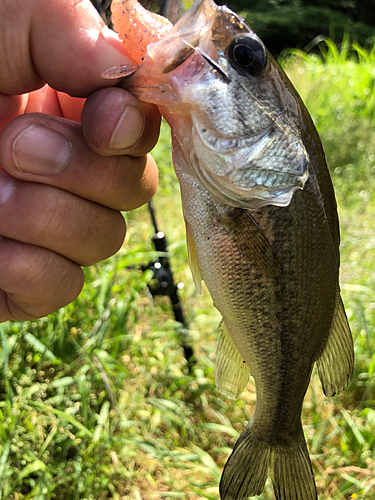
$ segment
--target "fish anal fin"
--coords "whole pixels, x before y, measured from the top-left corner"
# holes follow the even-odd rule
[[[221,321],[219,328],[220,337],[216,353],[215,368],[214,373],[216,386],[219,392],[231,399],[237,400],[243,391],[250,377],[250,369],[247,363],[243,359],[233,341],[224,321]]]
[[[331,328],[326,345],[321,355],[317,361],[317,368],[322,385],[325,396],[332,396],[344,389],[348,384],[353,372],[354,360],[354,352],[353,341],[349,325],[344,308],[339,289],[337,289],[336,306]]]
[[[197,290],[198,294],[202,294],[202,279],[199,263],[199,259],[197,253],[195,244],[191,230],[189,225],[185,220],[186,230],[186,239],[188,255],[188,260],[196,290]]]
[[[263,490],[268,475],[272,478],[276,500],[317,500],[317,493],[310,460],[301,428],[299,437],[280,444],[267,442],[253,430],[252,420],[250,421],[240,437],[224,468],[220,484],[220,500],[244,500],[256,495],[260,495]]]

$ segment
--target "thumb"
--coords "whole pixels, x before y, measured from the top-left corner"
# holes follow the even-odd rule
[[[0,0],[0,92],[7,94],[21,94],[35,90],[47,83],[55,89],[79,97],[85,97],[98,88],[114,85],[119,82],[102,79],[101,73],[110,67],[133,62],[123,54],[124,46],[115,33],[107,28],[89,0],[34,0],[28,3],[21,0]]]

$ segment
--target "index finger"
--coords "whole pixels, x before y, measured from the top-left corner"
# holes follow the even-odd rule
[[[151,156],[144,156],[149,147],[149,134],[142,134],[135,147],[139,151],[137,156],[133,147],[128,149],[135,156],[121,155],[104,156],[93,151],[89,146],[83,135],[81,127],[78,123],[60,118],[38,113],[31,113],[16,118],[6,127],[0,137],[0,161],[3,168],[12,176],[22,180],[57,187],[86,199],[116,210],[132,210],[147,202],[155,193],[158,175],[156,165]],[[156,141],[158,131],[156,127],[152,134]],[[160,120],[154,125],[158,127]]]
[[[107,28],[89,0],[34,0],[30,2],[22,2],[22,9],[16,0],[1,0],[0,5],[0,92],[7,94],[22,94],[40,88],[46,83],[55,89],[79,97],[85,97],[98,88],[115,85],[117,81],[105,80],[100,76],[103,71],[112,66],[131,64],[131,59],[124,55],[124,46],[115,33]]]

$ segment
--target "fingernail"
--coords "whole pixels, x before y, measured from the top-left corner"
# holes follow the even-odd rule
[[[25,172],[42,175],[56,174],[64,170],[69,163],[71,154],[72,145],[63,136],[56,132],[37,124],[33,124],[20,133],[14,142],[13,147],[13,159],[16,166],[20,171]]]
[[[113,65],[121,65],[119,64],[127,65],[134,64],[134,60],[130,58],[127,54],[126,48],[126,44],[120,39],[117,33],[110,29],[105,25],[102,30],[102,36],[97,39],[98,50],[103,49],[103,55],[105,52],[105,63],[107,68]]]
[[[15,186],[15,178],[8,174],[7,172],[0,168],[0,206],[3,206],[10,198],[13,193]]]
[[[139,108],[133,105],[129,105],[120,118],[112,134],[109,144],[109,148],[115,150],[121,150],[129,148],[135,144],[143,132],[145,119]]]

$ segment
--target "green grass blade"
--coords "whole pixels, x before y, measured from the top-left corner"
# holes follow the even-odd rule
[[[352,431],[359,444],[364,447],[365,441],[365,440],[360,430],[356,424],[348,413],[343,407],[341,411],[341,412],[344,418],[348,424]]]
[[[93,433],[77,420],[72,416],[65,412],[43,404],[35,401],[28,401],[28,405],[39,409],[48,413],[51,413],[70,423],[82,432],[86,436],[92,438]]]
[[[39,471],[43,471],[47,469],[47,467],[45,463],[40,460],[37,460],[29,464],[23,469],[20,471],[18,475],[16,480],[12,483],[11,489],[14,490],[19,483],[26,477]]]
[[[33,347],[47,359],[52,360],[56,362],[61,362],[54,354],[53,352],[48,349],[45,345],[32,334],[26,331],[23,335],[24,339]]]
[[[109,401],[105,401],[102,406],[99,416],[97,425],[94,431],[92,439],[94,443],[98,442],[102,433],[104,427],[108,418],[109,411],[110,409],[110,403]]]

